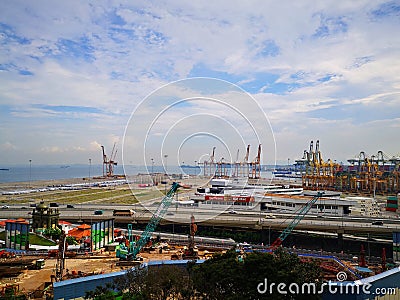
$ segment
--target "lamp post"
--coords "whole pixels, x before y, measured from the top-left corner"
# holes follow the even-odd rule
[[[197,162],[195,159],[194,164],[195,164],[194,167],[194,184],[196,187],[196,183],[197,171]]]
[[[32,161],[33,160],[29,159],[29,165],[30,163],[29,170],[29,189],[31,186],[31,169]]]
[[[167,161],[168,155],[166,154],[164,155],[165,161],[165,174],[168,174],[167,169]]]
[[[154,174],[154,160],[155,159],[151,158],[152,166],[151,173]]]
[[[89,158],[89,184],[90,186],[91,176],[91,158]]]

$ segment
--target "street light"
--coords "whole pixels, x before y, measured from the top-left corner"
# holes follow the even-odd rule
[[[90,186],[91,176],[91,158],[89,158],[89,184]]]
[[[151,158],[152,166],[151,172],[153,175],[154,171],[154,160],[155,159]]]
[[[29,171],[29,189],[31,186],[31,169],[32,161],[33,160],[29,159],[30,166]]]
[[[168,155],[166,154],[164,155],[165,161],[165,173],[168,174],[167,169],[167,161]]]
[[[197,171],[197,162],[195,159],[194,164],[195,164],[194,167],[194,184],[196,187],[196,183]]]

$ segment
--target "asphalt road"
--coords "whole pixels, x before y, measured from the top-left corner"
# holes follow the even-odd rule
[[[247,228],[264,228],[281,229],[285,228],[294,217],[293,214],[274,214],[272,219],[271,213],[242,211],[236,210],[234,214],[228,210],[224,212],[209,209],[199,208],[195,206],[189,207],[176,207],[171,204],[161,223],[176,223],[189,224],[192,213],[195,217],[196,221],[206,225]],[[330,232],[357,233],[381,233],[400,232],[400,219],[375,218],[357,217],[335,217],[329,216],[319,217],[311,215],[307,215],[296,227],[296,229],[303,230],[310,230]],[[117,222],[121,223],[146,222],[151,218],[151,213],[141,205],[107,205],[83,204],[78,204],[71,208],[66,208],[66,205],[60,205],[59,210],[61,219],[69,221],[74,221],[83,220],[86,222],[95,221],[103,219],[115,218]],[[17,218],[30,218],[33,208],[25,206],[11,206],[5,209],[0,208],[0,219]],[[113,211],[115,208],[122,209],[131,209],[136,212],[132,217],[113,217]],[[384,225],[373,225],[372,223],[380,219]],[[94,211],[101,209],[104,213],[101,215],[95,215]],[[150,207],[158,208],[156,203]]]

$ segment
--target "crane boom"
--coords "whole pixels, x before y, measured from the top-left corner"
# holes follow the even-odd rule
[[[325,192],[317,192],[317,193],[311,200],[307,202],[305,206],[302,207],[295,217],[289,224],[282,232],[279,236],[269,247],[270,250],[274,250],[278,248],[287,237],[304,217],[315,203],[324,193]]]
[[[152,234],[168,209],[170,205],[177,190],[180,186],[178,183],[174,182],[169,190],[162,200],[160,205],[157,210],[153,214],[150,220],[145,229],[141,235],[132,252],[132,258],[135,259],[143,247],[149,240]]]

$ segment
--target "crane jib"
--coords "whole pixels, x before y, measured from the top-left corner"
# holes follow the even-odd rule
[[[174,182],[169,190],[162,200],[159,206],[152,216],[150,220],[135,246],[132,252],[132,259],[136,259],[136,257],[143,247],[147,244],[150,239],[152,234],[168,209],[173,199],[173,197],[177,190],[180,186],[178,183]]]
[[[305,216],[316,202],[319,198],[323,196],[324,192],[317,192],[317,193],[311,200],[307,202],[305,206],[303,206],[299,212],[289,224],[282,232],[279,236],[269,247],[270,250],[274,250],[279,247],[282,243],[298,224]]]

